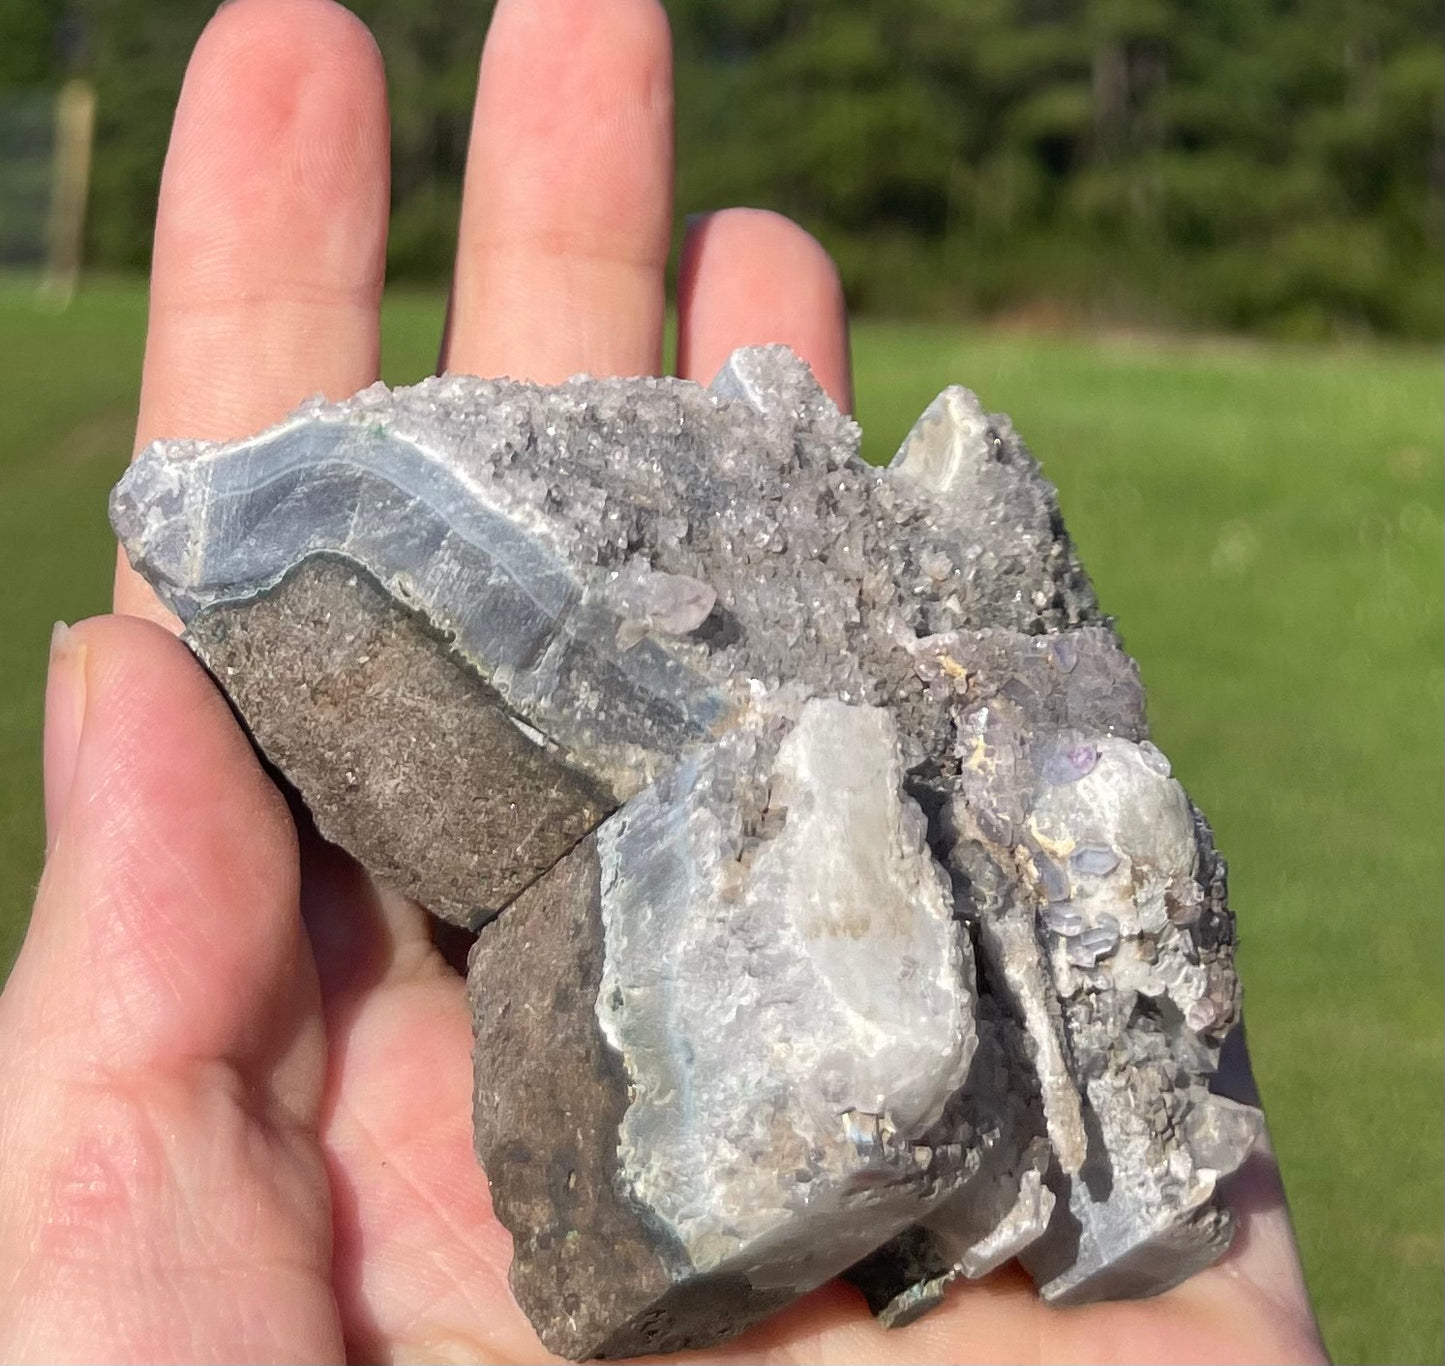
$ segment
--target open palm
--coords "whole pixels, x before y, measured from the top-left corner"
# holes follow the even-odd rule
[[[295,821],[217,692],[165,627],[174,626],[141,581],[121,565],[114,616],[57,633],[46,704],[47,864],[25,948],[0,1002],[0,1358],[7,1360],[541,1360],[546,1356],[506,1288],[511,1240],[497,1223],[470,1142],[470,1034],[461,980],[434,943],[427,918]],[[205,30],[186,76],[161,192],[138,446],[158,436],[234,437],[266,424],[312,393],[343,397],[375,379],[388,198],[388,125],[381,62],[363,25],[328,0],[233,0]],[[500,0],[484,55],[442,364],[448,369],[554,381],[575,373],[644,374],[660,369],[671,208],[671,52],[657,0]],[[903,1331],[878,1330],[851,1289],[833,1285],[710,1356],[715,1360],[1313,1360],[1321,1355],[1272,1159],[1258,1155],[1233,1186],[1242,1234],[1222,1264],[1156,1301],[1054,1311],[1012,1270],[958,1291],[941,1311]],[[840,405],[851,401],[842,296],[830,260],[802,230],[773,215],[734,210],[694,223],[683,251],[679,297],[679,373],[705,382],[735,345],[784,340],[805,356]]]

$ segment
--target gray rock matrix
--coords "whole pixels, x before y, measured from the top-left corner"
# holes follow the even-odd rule
[[[239,443],[156,442],[114,490],[111,519],[131,560],[185,623],[187,640],[226,690],[265,756],[298,788],[322,832],[440,916],[479,931],[470,961],[477,1150],[515,1247],[512,1288],[549,1349],[577,1358],[645,1353],[713,1343],[844,1272],[887,1323],[904,1323],[938,1302],[949,1284],[1020,1257],[1046,1298],[1067,1302],[1162,1292],[1218,1258],[1232,1230],[1216,1186],[1251,1150],[1261,1119],[1208,1085],[1240,1008],[1223,858],[1147,729],[1141,685],[1066,536],[1053,489],[1010,426],[961,387],[938,396],[884,471],[860,462],[859,433],[788,350],[738,350],[709,389],[678,380],[574,380],[554,388],[451,376],[304,406],[278,427]]]

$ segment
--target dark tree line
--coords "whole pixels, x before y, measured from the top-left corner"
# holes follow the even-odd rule
[[[796,216],[835,252],[855,304],[877,312],[956,315],[1052,305],[1080,315],[1312,334],[1344,329],[1433,337],[1442,331],[1442,11],[1440,0],[667,0],[678,48],[679,213],[739,202],[775,207]],[[0,17],[0,85],[48,82],[74,69],[92,75],[100,92],[90,259],[108,267],[142,267],[170,113],[188,50],[213,7],[212,0],[73,0],[57,22],[57,0],[4,0]],[[387,56],[394,124],[393,278],[444,279],[452,243],[477,56],[487,7],[442,0],[354,0]]]

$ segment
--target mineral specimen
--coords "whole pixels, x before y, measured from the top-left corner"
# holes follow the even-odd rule
[[[1239,1004],[1224,872],[1208,827],[1147,737],[1142,688],[1065,535],[1053,491],[1009,425],[960,388],[944,391],[882,472],[857,459],[858,433],[787,350],[737,351],[710,389],[675,380],[573,381],[555,388],[453,377],[306,406],[278,428],[233,445],[157,442],[117,486],[111,516],[131,559],[186,624],[186,636],[328,836],[439,915],[480,930],[471,958],[477,1148],[515,1247],[512,1287],[548,1347],[578,1358],[707,1345],[845,1270],[887,1322],[905,1322],[938,1301],[949,1284],[1020,1256],[1049,1299],[1154,1294],[1214,1260],[1231,1232],[1216,1186],[1252,1146],[1259,1113],[1208,1090]]]
[[[950,885],[928,850],[918,809],[903,793],[898,736],[887,711],[812,699],[785,735],[741,729],[675,767],[587,840],[478,939],[471,980],[479,1043],[475,1120],[479,1153],[495,1184],[497,1209],[519,1240],[513,1288],[552,1345],[573,1355],[631,1355],[712,1340],[845,1269],[963,1186],[973,1169],[964,1146],[935,1140],[946,1109],[965,1081],[975,1044],[968,937],[953,915]],[[540,1012],[490,986],[521,961],[541,963],[547,983],[566,983],[567,1001],[548,995]],[[594,1153],[535,1151],[537,1135],[606,1134]],[[532,1074],[540,1030],[556,1084],[539,1089]],[[568,1038],[549,1036],[566,1019]]]

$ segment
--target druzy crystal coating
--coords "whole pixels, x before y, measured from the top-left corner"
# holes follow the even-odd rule
[[[940,1300],[950,1283],[1019,1256],[1048,1299],[1156,1294],[1218,1257],[1231,1232],[1216,1186],[1250,1151],[1259,1115],[1209,1090],[1240,1003],[1223,864],[1205,822],[1148,736],[1141,685],[1065,534],[1054,491],[1010,425],[961,387],[940,394],[883,471],[858,459],[859,433],[791,352],[773,346],[735,352],[710,389],[679,380],[575,380],[553,387],[451,376],[304,406],[280,426],[238,443],[156,442],[116,487],[111,518],[133,563],[186,624],[186,637],[329,837],[439,915],[479,931],[471,956],[477,1150],[515,1244],[512,1287],[548,1348],[576,1358],[706,1346],[836,1275],[849,1274],[887,1323],[904,1323]]]

